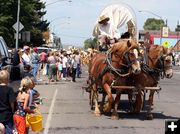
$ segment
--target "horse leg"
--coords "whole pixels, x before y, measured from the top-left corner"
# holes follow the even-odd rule
[[[114,104],[114,108],[112,114],[111,119],[116,120],[120,119],[119,118],[119,115],[117,111],[118,111],[118,106],[120,101],[121,93],[122,92],[118,92],[116,95]]]
[[[147,117],[148,120],[152,120],[153,118],[152,112],[151,114],[152,108],[153,98],[155,91],[150,91],[150,93],[148,103]]]
[[[105,102],[106,95],[107,94],[103,92],[102,95],[102,100],[100,104],[100,111],[103,112],[103,106]]]
[[[94,89],[93,93],[94,91],[93,95],[94,93],[93,97],[95,102],[94,101],[95,105],[95,111],[94,112],[95,116],[99,117],[101,114],[101,113],[99,109],[98,102],[98,98],[97,85],[95,83],[93,86],[93,91]]]
[[[143,106],[144,100],[144,94],[143,90],[140,90],[139,88],[138,93],[136,96],[135,108],[134,112],[136,113],[140,113],[141,110]]]
[[[128,95],[129,105],[129,109],[131,109],[127,112],[133,113],[134,109],[133,98],[133,91],[128,91]]]
[[[89,102],[91,109],[92,110],[93,110],[94,102],[94,90],[92,88],[89,94],[89,98],[90,102]]]
[[[111,107],[114,101],[114,99],[112,95],[110,86],[109,86],[106,82],[103,86],[104,89],[107,94],[108,98],[108,101],[107,106],[106,104],[103,111],[106,112],[110,112],[111,111]]]

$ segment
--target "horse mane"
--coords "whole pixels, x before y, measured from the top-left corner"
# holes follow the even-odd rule
[[[116,43],[114,43],[110,50],[111,52],[115,52],[120,51],[123,53],[126,51],[127,51],[133,48],[138,48],[138,44],[133,40],[129,39],[122,39],[120,40]]]
[[[125,50],[127,45],[125,43],[123,40],[120,40],[116,43],[114,43],[110,50],[111,52],[115,52],[119,51],[123,52],[123,50]]]
[[[171,50],[167,47],[161,45],[155,44],[151,46],[150,49],[153,49],[159,51],[163,54],[168,54],[170,51]]]
[[[172,50],[167,47],[163,46],[162,45],[163,49],[163,54],[169,54],[171,51]]]

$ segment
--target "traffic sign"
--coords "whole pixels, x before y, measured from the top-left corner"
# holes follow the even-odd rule
[[[163,46],[168,47],[170,47],[170,44],[167,40],[163,42]]]
[[[162,30],[162,37],[168,37],[169,32],[169,28],[167,27],[163,27]]]
[[[18,30],[18,23],[17,22],[12,26],[16,31],[17,33]],[[21,31],[24,27],[20,21],[19,24],[19,31]]]

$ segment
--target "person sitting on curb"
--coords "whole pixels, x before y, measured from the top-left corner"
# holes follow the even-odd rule
[[[34,75],[32,73],[32,67],[29,65],[24,65],[24,74],[23,78],[28,76],[29,77],[34,77]]]

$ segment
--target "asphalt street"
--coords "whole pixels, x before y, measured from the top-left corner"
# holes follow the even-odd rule
[[[83,70],[82,78],[78,78],[76,82],[65,81],[61,81],[56,84],[47,84],[37,85],[36,88],[40,93],[43,99],[43,103],[40,107],[43,117],[43,130],[39,133],[48,134],[117,134],[121,133],[128,134],[165,134],[165,120],[170,119],[175,119],[180,118],[180,88],[179,90],[180,84],[180,67],[174,67],[174,75],[172,79],[162,79],[160,82],[162,89],[159,94],[155,94],[154,99],[154,103],[153,110],[154,120],[146,120],[144,110],[139,114],[129,114],[124,111],[126,110],[120,110],[119,113],[121,118],[118,120],[111,120],[111,116],[109,114],[100,116],[101,117],[95,117],[93,113],[90,109],[89,102],[88,93],[82,90],[82,86],[86,86],[86,80],[88,75],[86,70]],[[125,109],[127,105],[127,95],[123,95],[121,103],[122,103],[122,109]],[[29,133],[33,133],[32,131]]]

